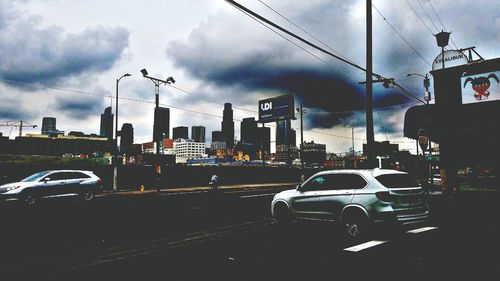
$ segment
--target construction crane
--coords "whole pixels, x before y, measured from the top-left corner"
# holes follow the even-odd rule
[[[19,128],[19,137],[23,136],[22,135],[22,129],[23,127],[27,127],[36,128],[37,126],[38,125],[33,125],[21,120],[19,121],[0,121],[0,126],[3,127],[11,127],[11,131],[12,133],[12,128]],[[10,134],[9,132],[9,136],[10,138]]]

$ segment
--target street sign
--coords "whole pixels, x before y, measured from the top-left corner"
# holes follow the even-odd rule
[[[429,137],[427,133],[424,129],[420,129],[418,133],[418,142],[421,148],[424,152],[427,150],[429,143]]]

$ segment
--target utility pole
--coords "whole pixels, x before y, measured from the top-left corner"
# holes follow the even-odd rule
[[[306,112],[306,111],[303,107],[303,102],[302,104],[301,102],[300,107],[296,108],[300,115],[301,125],[301,135],[300,150],[300,154],[301,168],[304,168],[303,155],[303,146],[304,142],[303,135],[303,116]]]
[[[374,143],[373,113],[373,94],[372,83],[373,85],[372,77],[373,73],[372,72],[372,0],[367,0],[366,3],[366,126],[367,146],[367,150],[366,154],[369,169],[373,167],[374,157],[373,159],[374,153],[373,149]]]
[[[119,84],[120,80],[124,77],[128,77],[132,75],[128,73],[124,74],[120,77],[121,78],[116,79],[116,94],[115,103],[116,101],[115,108],[115,124],[115,151],[114,156],[112,160],[113,168],[113,191],[117,193],[118,187],[118,157],[119,153],[118,148],[118,129],[119,125],[118,120],[118,99],[119,93],[118,95]]]
[[[352,153],[353,159],[355,158],[355,154],[354,143],[354,127],[352,127]]]

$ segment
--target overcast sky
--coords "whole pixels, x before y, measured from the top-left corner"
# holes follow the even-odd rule
[[[115,96],[116,78],[127,72],[133,75],[120,80],[120,97],[136,100],[120,100],[119,123],[133,123],[136,144],[149,141],[152,137],[154,98],[154,84],[141,76],[139,69],[146,68],[152,76],[164,79],[171,75],[176,79],[175,88],[163,85],[160,89],[160,104],[171,108],[171,127],[201,125],[207,128],[207,145],[212,131],[221,129],[223,103],[231,102],[234,109],[236,139],[240,138],[240,119],[256,116],[258,100],[292,92],[297,105],[302,101],[308,112],[305,116],[304,140],[325,143],[329,152],[347,152],[351,146],[351,128],[355,128],[355,150],[361,150],[365,138],[364,87],[357,83],[364,80],[364,73],[293,40],[300,48],[274,33],[222,0],[149,1],[124,1],[0,0],[0,121],[19,120],[38,125],[38,129],[24,129],[25,133],[39,133],[43,116],[56,116],[58,130],[99,133],[100,114],[115,101],[102,96]],[[444,28],[452,33],[452,48],[474,47],[486,60],[500,56],[500,10],[497,1],[489,0],[468,1],[462,0],[416,0],[399,1],[373,0],[373,36],[374,72],[391,77],[417,96],[423,98],[422,79],[418,77],[404,78],[405,73],[427,73],[432,69],[430,65],[440,51],[432,34]],[[365,1],[299,0],[282,1],[266,0],[262,1],[323,42],[326,47],[256,0],[242,0],[238,2],[325,48],[331,49],[359,65],[365,67]],[[415,150],[415,141],[403,138],[403,122],[406,109],[419,103],[391,89],[386,89],[377,83],[374,87],[374,110],[375,137],[378,142],[388,140],[398,143],[402,149]],[[19,132],[0,126],[0,133],[13,136]],[[408,46],[379,14],[377,10],[412,46]],[[299,138],[299,120],[292,122]]]

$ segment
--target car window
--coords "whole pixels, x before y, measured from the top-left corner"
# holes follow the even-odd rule
[[[332,174],[327,176],[327,184],[325,185],[325,189],[330,190],[334,190],[355,189],[360,189],[365,187],[367,183],[360,175],[354,174]]]
[[[308,191],[319,190],[324,189],[324,185],[326,184],[326,175],[319,175],[321,176],[317,176],[306,182],[301,188],[304,191]]]
[[[69,179],[78,179],[89,178],[91,177],[86,174],[79,172],[68,172],[66,176],[68,180]]]
[[[32,175],[20,181],[23,182],[32,182],[37,180],[43,177],[49,173],[49,171],[43,171],[45,172],[40,172]]]
[[[60,172],[58,173],[53,173],[48,175],[43,179],[48,179],[49,177],[50,181],[53,181],[66,179],[64,175],[65,174]]]
[[[408,174],[384,174],[386,175],[382,175],[375,177],[381,184],[388,188],[400,188],[415,187],[419,187],[420,185]]]

